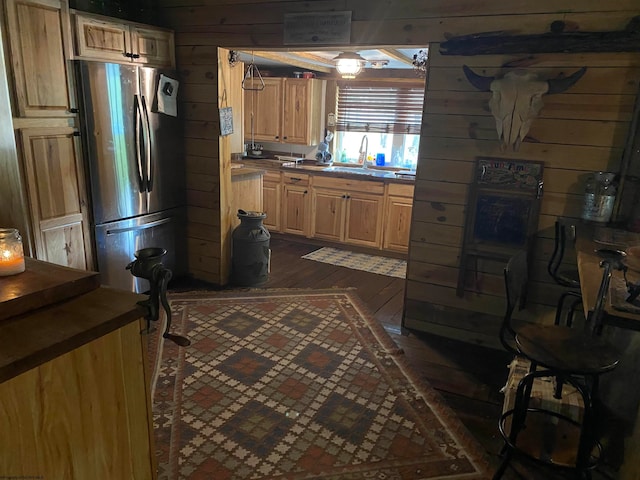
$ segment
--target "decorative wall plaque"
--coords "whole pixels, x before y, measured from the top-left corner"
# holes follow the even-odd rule
[[[293,44],[298,45],[325,44],[350,45],[351,11],[339,11],[337,12],[299,13],[284,14],[284,35],[283,44],[288,45]]]

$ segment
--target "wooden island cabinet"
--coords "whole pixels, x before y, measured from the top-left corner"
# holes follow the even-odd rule
[[[22,274],[0,278],[0,416],[3,426],[0,430],[0,474],[9,474],[14,478],[95,479],[150,480],[157,478],[150,393],[151,389],[146,350],[147,337],[141,335],[146,309],[136,304],[146,296],[99,286],[97,274],[63,267],[27,258],[27,270]]]

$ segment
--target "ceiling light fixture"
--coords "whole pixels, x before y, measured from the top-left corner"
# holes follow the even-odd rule
[[[417,75],[422,77],[426,76],[428,54],[428,50],[424,49],[419,51],[418,53],[413,55],[413,63],[414,69]]]
[[[333,59],[336,64],[336,69],[343,79],[353,79],[360,73],[365,65],[366,60],[357,53],[353,52],[343,52]]]

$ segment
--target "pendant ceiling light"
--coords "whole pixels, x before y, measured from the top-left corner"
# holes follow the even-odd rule
[[[345,79],[353,79],[361,72],[366,62],[367,61],[357,53],[353,52],[342,52],[336,57],[334,59],[338,73]]]

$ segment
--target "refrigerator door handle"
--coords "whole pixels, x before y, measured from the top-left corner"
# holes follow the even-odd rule
[[[135,149],[139,188],[140,193],[146,191],[146,176],[142,162],[142,154],[141,149],[142,147],[140,139],[140,133],[142,118],[140,100],[138,95],[134,95],[134,127]]]
[[[172,218],[165,218],[163,219],[131,227],[107,230],[106,235],[113,235],[130,232],[138,231],[168,223],[172,221]]]
[[[154,167],[152,160],[150,124],[147,106],[145,96],[141,95],[142,105],[142,110],[144,117],[143,124],[145,139],[145,150],[144,148],[147,177],[146,180],[147,193],[153,191]]]

